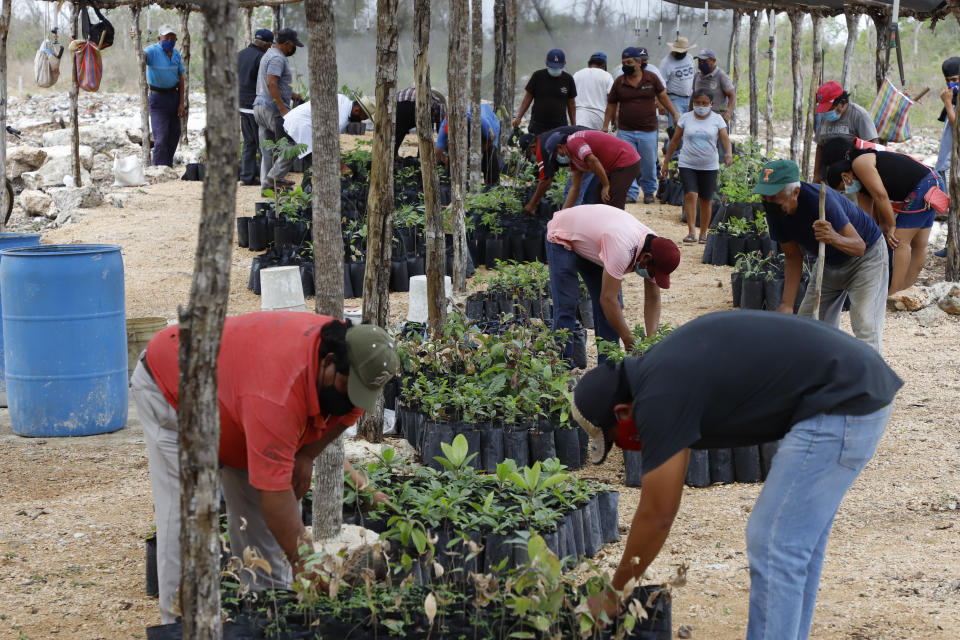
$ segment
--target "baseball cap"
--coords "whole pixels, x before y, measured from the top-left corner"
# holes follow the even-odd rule
[[[268,29],[260,29],[255,32],[255,39],[263,42],[267,42],[272,43],[274,39],[274,35],[272,31]]]
[[[369,412],[375,409],[377,397],[384,385],[392,379],[399,369],[400,364],[393,341],[383,328],[373,325],[356,325],[346,331],[346,344],[349,363],[348,396],[353,405]]]
[[[952,76],[960,74],[960,57],[955,56],[945,60],[942,64],[942,72],[945,78],[946,77]]]
[[[788,184],[800,181],[799,167],[795,162],[785,159],[779,159],[764,164],[762,169],[761,178],[753,189],[753,193],[770,196],[775,195],[781,191]]]
[[[537,139],[537,135],[528,133],[526,133],[518,137],[517,143],[519,148],[525,153],[527,152],[530,147]]]
[[[623,59],[630,58],[639,59],[648,57],[646,49],[642,47],[628,47],[623,50],[621,57]]]
[[[297,31],[291,28],[283,28],[278,31],[276,35],[276,40],[278,44],[289,42],[293,42],[298,47],[303,47],[304,45],[300,40],[299,42]]]
[[[713,50],[708,48],[703,48],[705,49],[701,49],[696,58],[701,59],[712,59],[716,60],[716,56]]]
[[[597,51],[599,52],[595,52],[590,55],[589,60],[599,59],[605,62],[607,61],[607,57],[605,53],[601,52]]]
[[[546,64],[548,68],[561,69],[565,66],[565,55],[563,51],[559,49],[554,49],[549,51],[546,57]]]
[[[158,31],[158,35],[161,37],[165,36],[169,34],[176,34],[176,30],[172,26],[168,24],[164,24],[159,27]]]
[[[650,252],[652,256],[653,278],[659,287],[667,290],[670,286],[670,275],[678,266],[680,259],[680,253],[676,244],[668,239],[657,236],[652,238],[650,244]]]
[[[590,441],[588,449],[590,461],[594,464],[602,464],[616,440],[607,433],[618,423],[614,410],[615,405],[628,400],[629,396],[622,378],[620,367],[610,363],[604,363],[589,371],[581,378],[574,390],[570,413],[583,430],[588,434]]]
[[[833,102],[843,94],[844,92],[840,84],[834,81],[830,81],[823,84],[817,89],[816,98],[816,106],[815,113],[823,113],[830,110],[833,106]]]

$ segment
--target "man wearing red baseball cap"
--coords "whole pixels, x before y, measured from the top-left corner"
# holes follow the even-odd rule
[[[670,275],[678,266],[680,259],[679,248],[671,240],[659,237],[632,215],[621,209],[606,204],[576,206],[558,211],[548,224],[546,246],[554,311],[554,329],[574,330],[579,288],[576,276],[581,276],[586,285],[592,302],[596,337],[617,343],[622,339],[627,350],[635,342],[623,314],[620,298],[622,278],[632,271],[644,278],[644,324],[647,336],[656,332],[660,316],[660,289],[670,288]],[[572,341],[567,341],[565,357],[572,361]]]
[[[857,138],[875,143],[879,137],[875,124],[866,109],[849,100],[849,93],[843,89],[839,83],[830,80],[817,89],[815,114],[822,114],[816,129],[815,136],[816,150],[813,183],[820,183],[822,175],[821,156],[823,146],[832,139],[839,137],[852,141]]]

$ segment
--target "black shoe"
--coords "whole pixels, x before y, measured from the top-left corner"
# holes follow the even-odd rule
[[[934,252],[934,256],[942,258],[945,258],[947,254],[947,249],[945,248]]]
[[[251,180],[239,180],[238,183],[245,186],[255,186],[260,184],[259,178],[254,178]]]
[[[628,195],[626,198],[626,203],[630,204],[635,203],[637,202],[636,198],[633,197]]]
[[[646,204],[650,204],[654,203],[654,196],[651,194],[644,194],[643,203]]]

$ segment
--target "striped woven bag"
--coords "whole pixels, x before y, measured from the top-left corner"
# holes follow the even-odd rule
[[[870,110],[870,114],[876,126],[880,139],[889,142],[902,142],[907,140],[911,137],[908,120],[908,112],[913,103],[906,95],[897,89],[889,79],[885,78],[880,90]]]
[[[89,92],[94,92],[98,91],[102,77],[103,71],[103,67],[101,55],[98,45],[90,41],[86,41],[81,43],[75,54],[77,76],[77,80],[79,88]]]

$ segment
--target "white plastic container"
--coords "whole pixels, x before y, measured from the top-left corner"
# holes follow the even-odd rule
[[[428,319],[427,302],[427,284],[425,275],[410,277],[410,287],[409,291],[407,321],[426,324]],[[452,281],[450,276],[444,276],[444,285],[445,295],[448,300],[452,297]],[[448,312],[450,307],[448,303]]]
[[[260,270],[261,286],[261,310],[306,311],[300,274],[299,266],[280,266]]]

